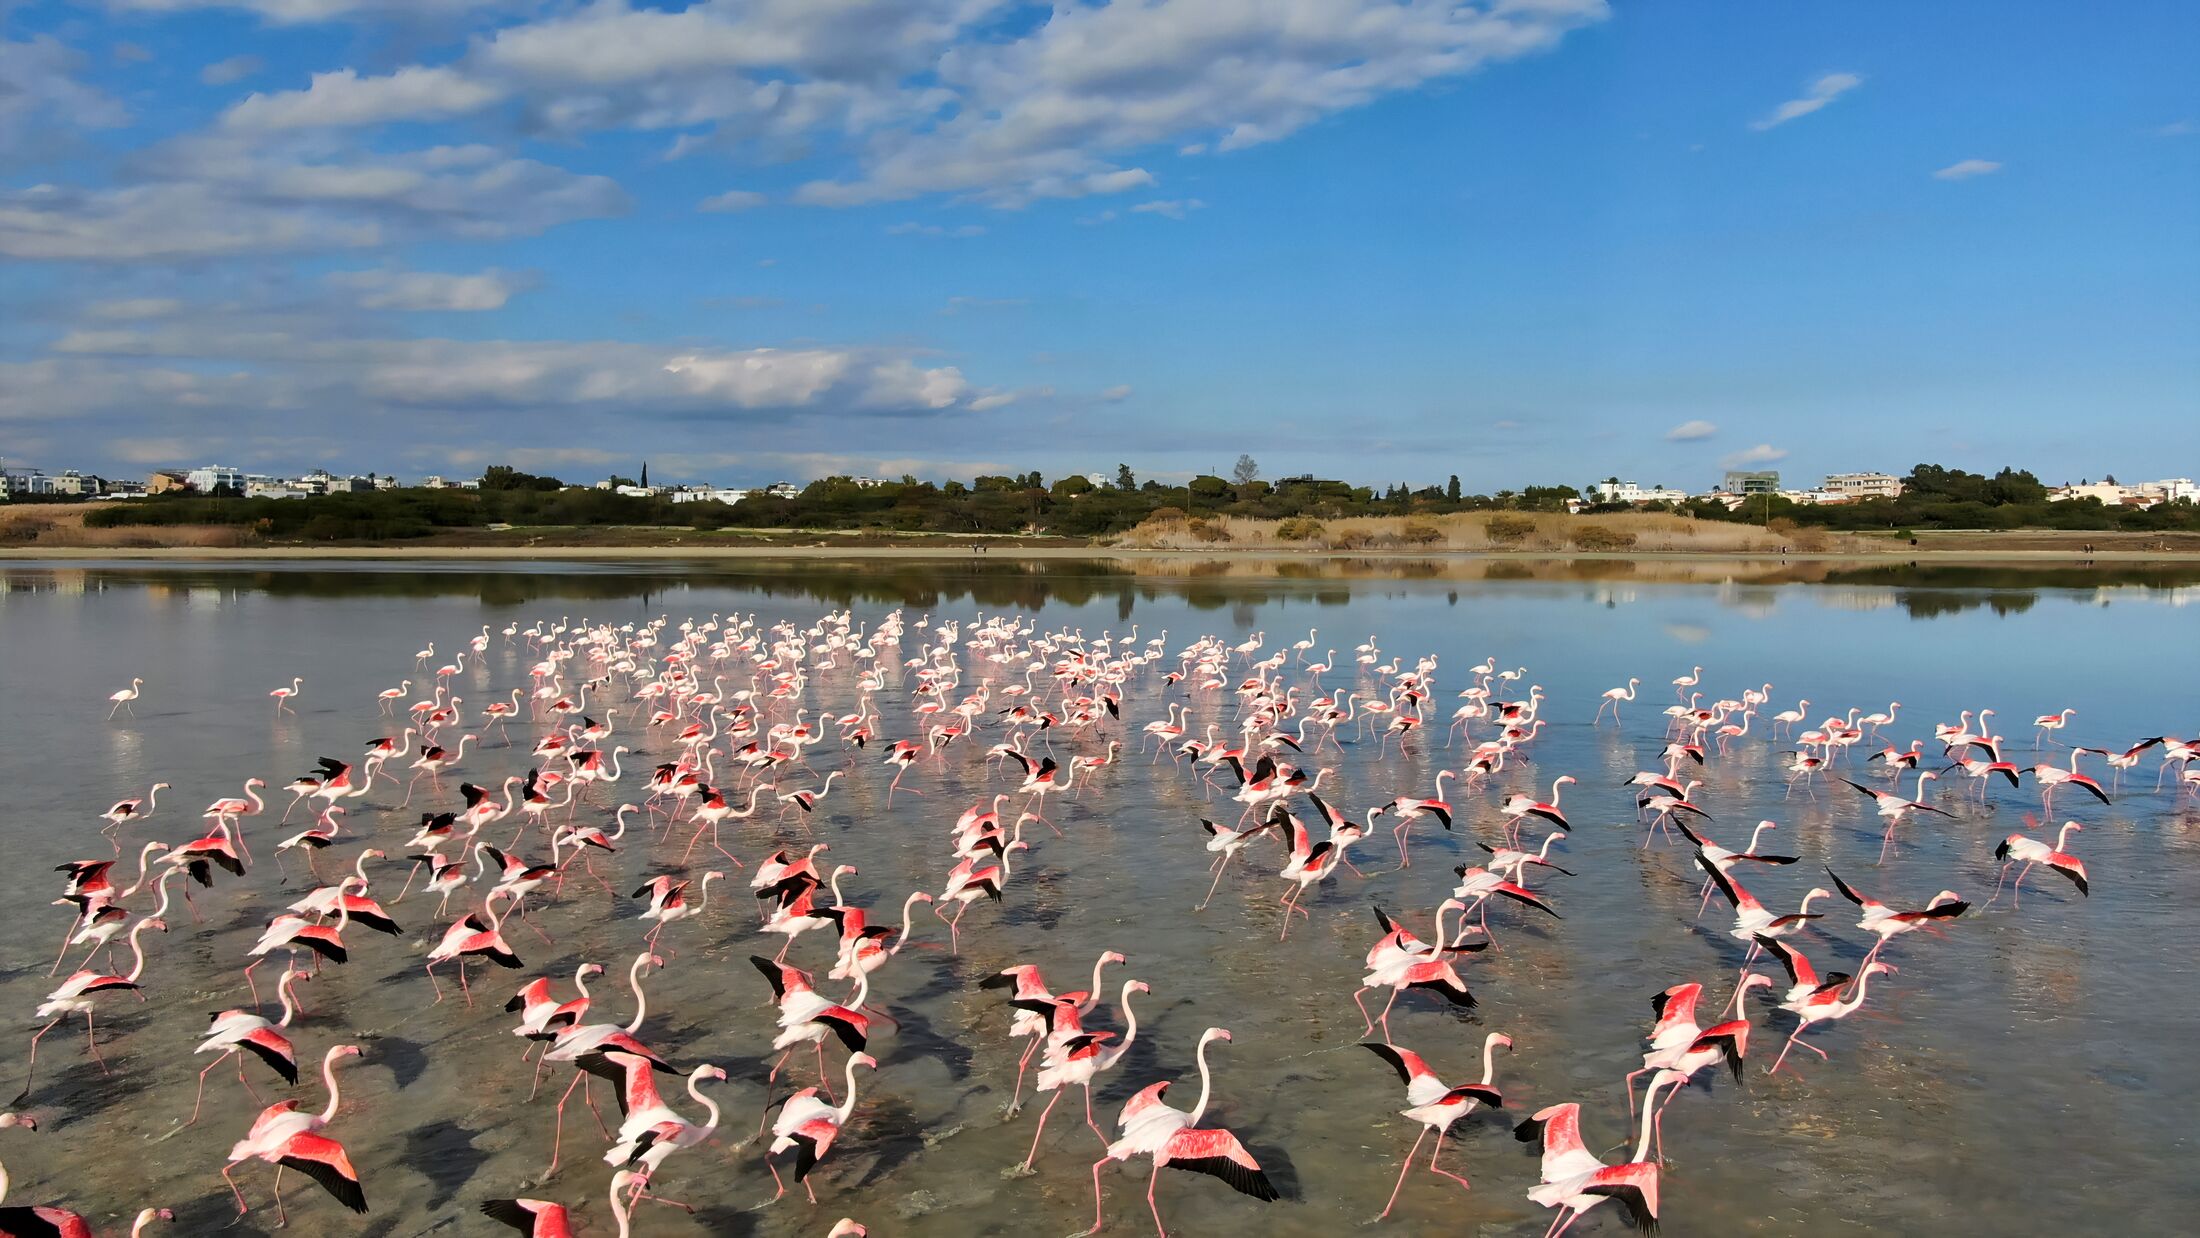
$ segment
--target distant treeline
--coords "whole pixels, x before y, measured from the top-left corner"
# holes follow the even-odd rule
[[[1105,485],[1078,474],[1047,483],[1038,472],[935,484],[908,478],[871,486],[839,476],[812,482],[795,498],[754,495],[734,504],[622,495],[497,466],[486,471],[480,489],[401,489],[289,499],[162,495],[89,512],[87,525],[244,525],[269,538],[319,541],[404,540],[450,530],[494,526],[622,526],[850,530],[954,534],[1007,534],[1036,531],[1058,536],[1095,537],[1116,534],[1145,522],[1237,516],[1264,519],[1396,516],[1472,511],[1562,511],[1582,493],[1570,485],[1539,486],[1487,495],[1462,494],[1456,475],[1444,486],[1375,488],[1325,480],[1198,477],[1183,486],[1136,480],[1126,465]],[[1985,529],[2038,528],[2141,531],[2200,530],[2200,507],[2183,502],[2146,509],[2105,506],[2093,499],[2048,503],[2047,488],[2029,472],[2005,469],[1993,477],[1921,464],[1906,477],[1903,496],[1837,505],[1801,505],[1777,496],[1754,497],[1738,509],[1698,498],[1656,507],[1705,519],[1760,524],[1777,519],[1838,530]]]

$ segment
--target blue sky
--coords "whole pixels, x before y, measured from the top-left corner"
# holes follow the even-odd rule
[[[653,477],[753,481],[836,472],[1113,471],[1176,477],[1254,454],[1267,470],[1426,483],[1456,472],[1471,490],[1608,476],[1700,488],[1727,463],[1767,463],[1796,476],[1918,463],[2030,466],[2049,479],[2200,471],[2200,5],[1667,0],[1171,0],[1044,6],[989,0],[730,0],[684,7],[449,0],[0,0],[0,310],[0,457],[128,474],[168,463],[454,473],[501,460],[584,479],[649,458]]]

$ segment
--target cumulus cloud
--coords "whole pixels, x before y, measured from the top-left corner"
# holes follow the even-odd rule
[[[1716,434],[1717,426],[1708,420],[1696,419],[1679,424],[1667,432],[1666,439],[1673,442],[1692,442],[1707,439]]]
[[[1721,468],[1732,469],[1743,469],[1775,463],[1787,457],[1789,453],[1785,450],[1761,443],[1727,455],[1720,460]]]
[[[316,75],[307,89],[250,97],[231,110],[226,123],[241,129],[325,127],[456,117],[511,100],[530,128],[567,134],[607,128],[684,129],[669,154],[763,141],[820,144],[853,160],[852,175],[817,179],[795,190],[795,202],[841,207],[939,193],[968,195],[998,205],[1121,193],[1154,185],[1154,173],[1123,160],[1154,143],[1226,151],[1281,139],[1326,116],[1553,47],[1567,32],[1608,17],[1607,0],[1298,0],[1284,22],[1267,5],[1193,0],[1058,6],[1009,38],[998,27],[1005,0],[917,0],[860,7],[814,0],[702,0],[676,12],[603,1],[480,36],[457,61],[362,77],[350,68]],[[289,0],[310,7],[344,0]]]
[[[326,278],[331,286],[357,294],[357,303],[365,309],[417,311],[488,311],[502,308],[517,289],[517,283],[504,272],[494,270],[468,275],[429,272],[382,270],[334,272]]]
[[[1937,179],[1954,181],[1970,179],[1995,173],[2001,170],[2003,165],[1998,162],[1980,159],[1965,159],[1934,171],[1932,175]]]
[[[18,155],[33,147],[57,145],[56,134],[83,129],[115,128],[128,123],[131,115],[117,99],[76,79],[85,62],[81,54],[50,36],[41,34],[26,40],[0,40],[0,155]]]
[[[1858,74],[1841,72],[1823,75],[1810,83],[1802,95],[1781,104],[1765,117],[1751,123],[1751,129],[1767,130],[1821,110],[1844,94],[1861,85],[1864,79]]]
[[[759,192],[735,189],[704,199],[696,208],[704,212],[719,213],[744,211],[765,205],[769,200],[767,196]]]
[[[529,235],[572,220],[620,215],[630,207],[625,193],[605,177],[582,175],[480,146],[446,147],[342,159],[314,159],[270,148],[264,141],[199,137],[144,156],[148,182],[104,191],[43,186],[0,194],[0,256],[113,263],[372,247],[400,238],[436,235],[489,239]]]
[[[228,85],[258,74],[264,68],[264,63],[258,56],[243,54],[205,65],[198,75],[202,83],[215,86]]]
[[[362,77],[350,68],[314,75],[307,89],[266,94],[256,92],[224,113],[223,125],[240,130],[272,130],[311,127],[367,125],[396,120],[433,120],[468,114],[496,101],[503,93],[500,87],[470,77],[450,67],[407,66],[385,76]]]

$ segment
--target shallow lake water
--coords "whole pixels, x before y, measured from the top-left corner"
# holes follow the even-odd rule
[[[1698,979],[1723,1000],[1741,958],[1718,900],[1697,920],[1698,870],[1663,840],[1643,849],[1627,776],[1657,766],[1670,680],[1701,664],[1707,701],[1771,685],[1768,714],[1808,697],[1811,719],[1903,703],[1885,738],[1928,739],[1960,710],[1991,707],[2014,760],[2030,764],[2034,715],[2075,708],[2061,739],[2116,749],[2194,729],[2198,584],[2177,569],[2129,568],[2114,577],[1902,570],[1686,571],[1682,581],[1622,564],[1509,572],[1373,565],[1185,574],[1179,564],[0,566],[0,826],[16,879],[0,885],[0,1008],[14,1011],[14,1087],[67,913],[55,864],[110,854],[97,813],[164,780],[158,811],[121,831],[124,871],[145,839],[181,842],[248,776],[279,785],[394,728],[377,713],[376,692],[431,675],[414,652],[433,641],[439,665],[484,626],[704,620],[734,614],[806,626],[846,607],[866,632],[898,610],[908,626],[900,658],[933,640],[918,623],[1018,614],[1039,632],[1165,636],[1167,655],[1125,684],[1120,735],[1131,750],[1046,813],[998,905],[968,913],[959,958],[920,906],[914,944],[875,977],[874,994],[901,1026],[875,1028],[858,1108],[813,1183],[768,1207],[761,1145],[740,1142],[765,1104],[770,990],[745,959],[780,943],[758,932],[745,869],[715,887],[707,914],[669,929],[642,1037],[680,1066],[716,1062],[724,1136],[672,1157],[655,1189],[696,1205],[691,1216],[645,1203],[636,1234],[823,1235],[840,1216],[881,1235],[1071,1234],[1091,1217],[1089,1166],[1099,1152],[1076,1095],[1055,1110],[1033,1176],[1011,1177],[1038,1107],[1004,1121],[1015,1076],[1008,1010],[977,981],[1011,963],[1037,963],[1057,989],[1082,988],[1104,949],[1128,955],[1095,1021],[1118,1028],[1113,990],[1124,978],[1149,983],[1132,1052],[1095,1089],[1104,1126],[1133,1090],[1175,1078],[1179,1106],[1198,1086],[1193,1050],[1221,1025],[1209,1122],[1233,1130],[1286,1198],[1264,1205],[1199,1175],[1162,1176],[1162,1213],[1176,1235],[1352,1233],[1379,1211],[1417,1128],[1394,1074],[1357,1043],[1363,1028],[1351,995],[1386,907],[1425,932],[1429,911],[1502,830],[1495,804],[1577,777],[1563,802],[1574,828],[1535,883],[1564,919],[1492,907],[1498,949],[1465,965],[1473,1011],[1402,997],[1390,1021],[1450,1081],[1476,1079],[1487,1032],[1515,1043],[1496,1069],[1508,1105],[1455,1126],[1444,1161],[1472,1191],[1416,1169],[1387,1227],[1398,1233],[1541,1234],[1535,1160],[1509,1126],[1544,1104],[1580,1100],[1593,1149],[1632,1145],[1621,1077],[1638,1065],[1652,993]],[[1983,806],[1947,780],[1935,800],[1958,815],[1903,827],[1883,866],[1869,803],[1838,783],[1785,799],[1784,744],[1763,733],[1712,754],[1699,793],[1706,829],[1738,847],[1761,818],[1779,823],[1766,848],[1801,864],[1738,875],[1775,909],[1790,909],[1826,866],[1893,904],[1953,888],[1980,905],[1940,935],[1913,934],[1887,948],[1900,974],[1880,978],[1863,1013],[1811,1035],[1830,1063],[1798,1050],[1799,1073],[1763,1072],[1793,1022],[1759,995],[1746,1086],[1706,1071],[1665,1120],[1663,1218],[1668,1233],[2183,1233],[2200,1201],[2200,806],[2156,775],[2150,753],[2111,804],[2058,794],[2053,822],[2030,830],[2033,783],[1994,789]],[[347,869],[362,844],[394,857],[371,868],[373,891],[405,926],[397,938],[352,929],[351,961],[305,986],[301,1062],[359,1042],[331,1133],[350,1149],[373,1210],[362,1218],[286,1176],[293,1233],[411,1235],[498,1232],[475,1211],[490,1196],[527,1195],[577,1204],[592,1234],[612,1233],[594,1122],[568,1109],[565,1168],[536,1185],[549,1156],[552,1103],[565,1075],[528,1103],[529,1069],[503,1001],[523,979],[605,963],[594,1016],[624,1022],[623,975],[648,926],[580,873],[533,916],[555,944],[508,925],[523,971],[475,967],[472,1009],[434,995],[420,968],[439,934],[432,899],[390,904],[409,866],[396,858],[424,803],[456,808],[460,779],[489,785],[529,768],[542,723],[496,732],[408,810],[400,786],[353,801],[322,872]],[[1487,787],[1452,790],[1457,828],[1415,825],[1414,864],[1400,869],[1386,823],[1279,944],[1278,849],[1258,844],[1234,865],[1204,913],[1203,815],[1233,821],[1239,809],[1187,767],[1138,753],[1143,724],[1188,700],[1195,728],[1235,729],[1236,700],[1164,685],[1176,653],[1207,634],[1337,651],[1325,690],[1374,689],[1352,650],[1370,638],[1407,665],[1437,655],[1431,726],[1386,749],[1349,726],[1308,765],[1331,769],[1326,796],[1356,816],[1397,794],[1424,795],[1464,754],[1444,724],[1485,656],[1542,688],[1548,727]],[[26,1105],[43,1130],[0,1132],[14,1203],[65,1203],[122,1233],[137,1206],[173,1207],[186,1234],[213,1233],[235,1215],[218,1169],[258,1109],[226,1066],[208,1078],[207,1117],[177,1134],[203,1060],[191,1057],[208,1012],[247,1003],[243,952],[281,904],[313,883],[276,872],[283,792],[245,825],[257,863],[150,937],[144,1002],[107,1000],[98,1016],[110,1076],[85,1055],[81,1021],[41,1044],[37,1090]],[[808,754],[814,773],[849,770],[808,818],[768,807],[724,836],[750,865],[780,844],[831,843],[849,901],[892,919],[914,889],[938,892],[951,865],[945,837],[957,813],[1014,783],[986,765],[990,729],[912,770],[887,806],[886,741],[916,735],[908,671],[890,667],[876,743],[853,755],[829,737]],[[2090,899],[2041,871],[1990,908],[1995,843],[2076,818]],[[643,727],[620,683],[589,703],[631,750],[580,818],[608,824],[675,744]],[[477,732],[478,708],[527,685],[536,653],[498,635],[451,683]],[[676,866],[688,832],[658,847],[630,831],[618,856],[595,861],[619,893]],[[1797,940],[1821,967],[1852,967],[1870,943],[1846,902]],[[1149,1233],[1144,1164],[1104,1175],[1109,1233]],[[854,707],[849,663],[816,674],[798,703],[835,716]],[[254,1210],[233,1231],[272,1228],[271,1166],[238,1171]],[[1591,726],[1599,692],[1640,676],[1622,726]],[[962,650],[963,689],[1025,675]],[[823,975],[833,944],[822,932],[797,940],[788,960]],[[308,1064],[293,1092],[251,1063],[266,1099],[323,1096]],[[108,693],[142,675],[136,716],[106,721]],[[266,692],[303,677],[296,715],[275,715]],[[1594,1211],[1574,1233],[1621,1228],[1616,1208]],[[1059,736],[1054,753],[1097,752],[1097,736]],[[1848,777],[1884,786],[1853,751]],[[746,687],[747,665],[704,666]]]

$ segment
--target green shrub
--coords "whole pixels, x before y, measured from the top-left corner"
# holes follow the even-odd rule
[[[1275,535],[1279,541],[1307,541],[1321,537],[1325,530],[1321,522],[1311,517],[1299,516],[1283,519],[1276,528]]]

